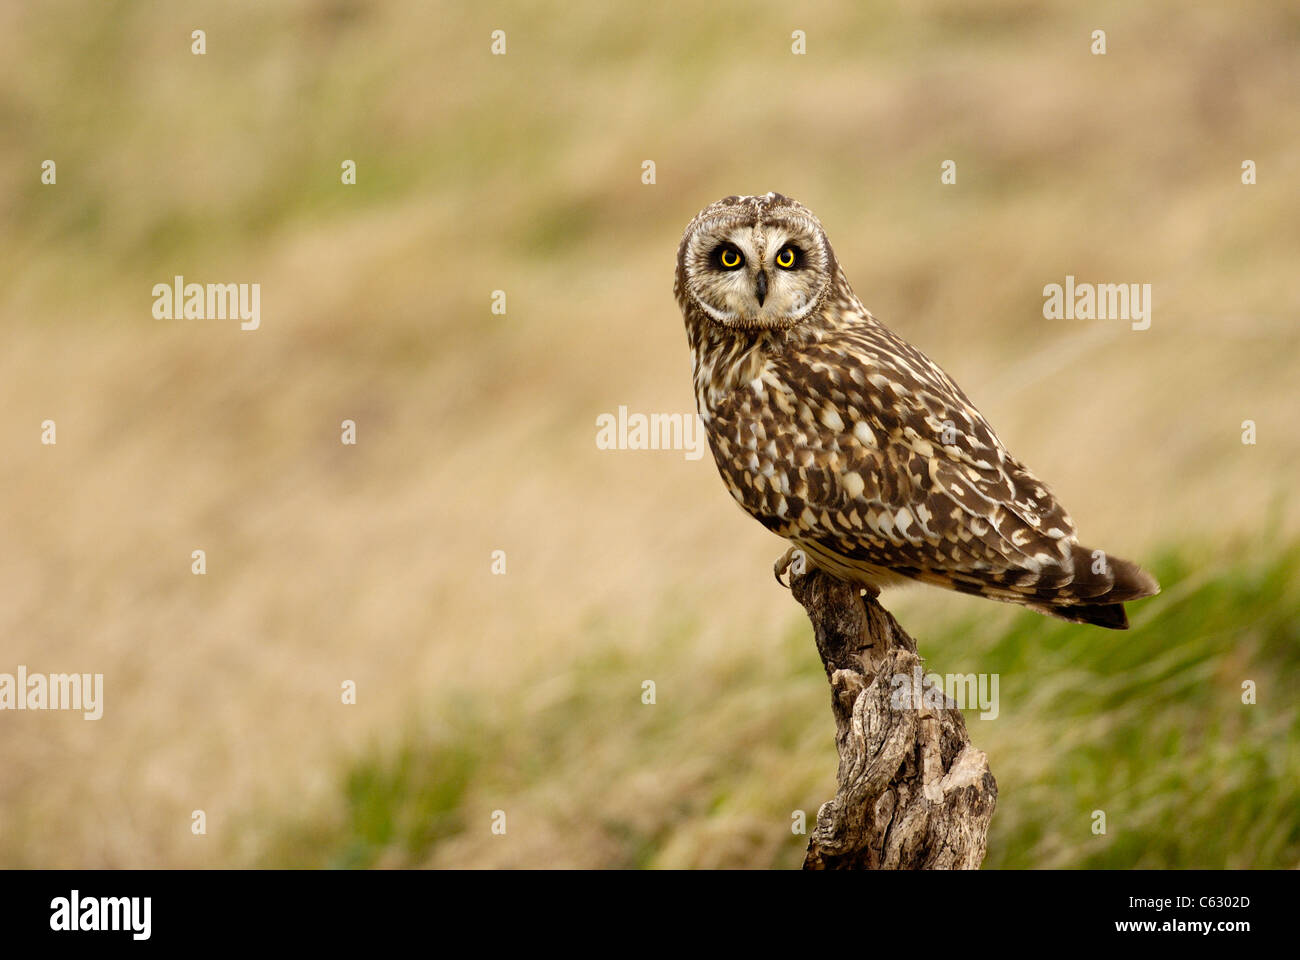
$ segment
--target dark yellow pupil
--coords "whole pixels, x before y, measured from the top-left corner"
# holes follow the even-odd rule
[[[794,252],[790,247],[785,247],[777,254],[776,262],[778,266],[787,269],[793,266],[795,261]]]
[[[720,261],[723,266],[729,268],[734,268],[740,265],[741,259],[739,253],[734,250],[724,250],[721,254]]]

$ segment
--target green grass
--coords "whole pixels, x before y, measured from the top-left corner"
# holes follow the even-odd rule
[[[563,666],[511,698],[445,703],[436,725],[418,725],[398,742],[370,750],[341,775],[336,805],[279,831],[264,860],[269,865],[320,866],[516,865],[797,867],[805,841],[790,832],[791,812],[802,808],[810,819],[832,790],[835,758],[825,682],[805,622],[795,617],[783,636],[742,661],[710,661],[697,651],[700,622],[674,614],[659,627],[663,641],[648,655],[632,655],[612,641],[604,651]],[[1293,867],[1300,863],[1300,713],[1292,693],[1300,679],[1300,544],[1254,543],[1227,554],[1208,549],[1171,551],[1153,565],[1165,589],[1160,598],[1132,607],[1132,631],[1091,630],[998,606],[977,618],[937,621],[913,628],[931,670],[998,673],[1000,716],[968,719],[973,740],[988,753],[1001,790],[985,867],[1175,868]],[[504,838],[490,838],[489,812],[499,808],[516,817]],[[641,703],[641,679],[656,678],[656,704]],[[1256,684],[1257,704],[1242,703],[1244,681]],[[1104,836],[1091,829],[1098,809],[1107,816]]]
[[[1128,633],[1076,632],[1067,625],[1021,623],[994,641],[981,659],[985,669],[1002,673],[1002,701],[1011,707],[1011,727],[1032,724],[1038,731],[1030,741],[1046,748],[1031,764],[1015,763],[1000,780],[1002,797],[993,828],[987,865],[1000,867],[1183,868],[1295,867],[1300,861],[1300,716],[1291,693],[1300,677],[1300,549],[1255,547],[1226,558],[1212,549],[1166,556],[1157,566],[1166,593],[1137,610],[1135,628]],[[1094,810],[1106,813],[1106,835],[1091,833]],[[1256,704],[1243,704],[1243,683],[1254,683]],[[999,751],[1015,751],[1014,736]],[[978,739],[980,721],[971,724]]]

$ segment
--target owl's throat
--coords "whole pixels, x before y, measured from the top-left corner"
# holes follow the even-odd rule
[[[730,394],[761,377],[769,358],[780,349],[790,331],[782,330],[726,328],[713,323],[689,327],[697,407],[701,415],[707,418]]]

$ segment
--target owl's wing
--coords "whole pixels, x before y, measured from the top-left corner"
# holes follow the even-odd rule
[[[1060,590],[1074,579],[1077,547],[1073,522],[1045,485],[1006,451],[982,415],[937,365],[873,320],[774,360],[731,411],[720,411],[731,424],[715,424],[715,432],[732,433],[729,486],[745,508],[772,530],[810,548],[810,552],[848,567],[883,568],[920,580],[1007,599],[1060,598]]]

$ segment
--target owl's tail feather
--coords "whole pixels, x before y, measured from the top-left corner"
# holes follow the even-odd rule
[[[1055,606],[1044,604],[1027,604],[1031,609],[1069,622],[1094,625],[1110,629],[1123,630],[1130,628],[1123,603],[1114,604],[1089,604],[1065,606]]]
[[[1072,545],[1074,576],[1071,583],[1063,587],[1047,603],[1029,604],[1033,609],[1071,622],[1091,624],[1111,629],[1127,629],[1129,625],[1123,603],[1159,594],[1160,588],[1155,578],[1130,561],[1107,555],[1102,551],[1076,545]]]
[[[1131,561],[1108,555],[1103,551],[1073,544],[1072,548],[1074,573],[1073,582],[1061,590],[1061,600],[1084,601],[1089,604],[1115,604],[1159,594],[1160,588],[1155,578]]]

